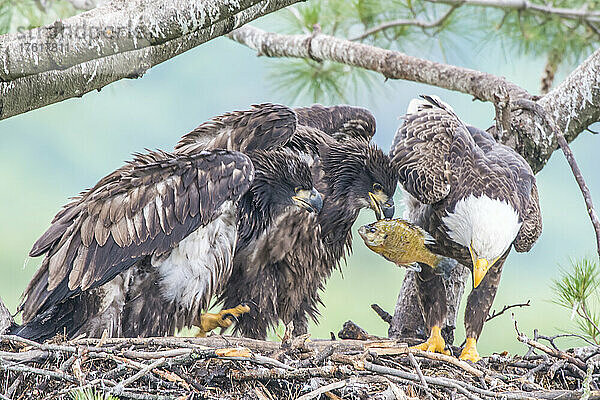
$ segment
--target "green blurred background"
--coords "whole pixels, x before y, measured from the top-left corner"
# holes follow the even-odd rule
[[[246,108],[250,104],[262,102],[280,102],[295,106],[312,104],[302,93],[290,104],[290,93],[270,85],[270,70],[282,61],[258,59],[252,51],[221,37],[152,69],[142,79],[117,82],[99,92],[92,93],[0,122],[0,174],[2,185],[0,200],[0,296],[11,310],[15,310],[24,288],[41,261],[26,257],[31,245],[48,226],[52,217],[68,199],[116,168],[134,152],[147,148],[171,149],[179,137],[207,119],[227,111]],[[537,178],[544,224],[543,234],[529,254],[512,253],[507,261],[494,307],[531,300],[532,307],[515,309],[520,328],[530,335],[535,327],[547,335],[575,328],[569,312],[552,303],[551,281],[559,276],[559,265],[568,266],[570,257],[594,256],[595,252],[594,234],[580,193],[562,153],[557,152]],[[391,313],[405,272],[371,252],[359,240],[354,241],[354,251],[342,273],[335,272],[327,285],[320,324],[310,327],[313,337],[328,338],[330,331],[337,332],[346,320],[352,320],[373,334],[386,336],[387,326],[369,307],[375,302]],[[486,128],[492,123],[494,112],[491,104],[475,102],[468,96],[409,82],[386,81],[377,76],[380,84],[353,100],[354,104],[369,108],[376,115],[378,127],[376,142],[387,151],[409,101],[420,93],[437,94],[453,106],[458,115],[471,124]],[[534,93],[538,90],[544,60],[516,58],[510,50],[464,44],[460,54],[449,62],[504,76]],[[524,346],[516,341],[509,312],[485,325],[479,347],[480,353],[524,351]],[[596,202],[600,206],[600,162],[597,156],[597,138],[585,131],[573,144],[573,149]],[[373,219],[373,212],[364,210],[352,232],[356,235],[357,227]],[[456,340],[459,344],[464,338],[461,314]],[[556,78],[558,83],[572,69],[565,65]],[[400,197],[396,196],[398,217],[402,213]]]

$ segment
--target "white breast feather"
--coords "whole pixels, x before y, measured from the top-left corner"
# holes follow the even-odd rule
[[[222,283],[227,281],[231,273],[233,255],[237,238],[236,219],[236,212],[237,208],[233,202],[229,201],[220,206],[219,215],[215,220],[193,232],[180,242],[178,246],[164,259],[152,258],[152,265],[158,269],[161,278],[160,285],[161,294],[168,301],[174,301],[179,305],[187,309],[207,307],[210,300]]]
[[[471,245],[477,256],[484,258],[491,261],[502,255],[514,240],[520,229],[521,225],[517,211],[505,201],[490,198],[486,196],[477,197],[472,195],[457,202],[454,212],[443,217],[443,222],[447,229],[448,236],[457,243],[467,247]]]

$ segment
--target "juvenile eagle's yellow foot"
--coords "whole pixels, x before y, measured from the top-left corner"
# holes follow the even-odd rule
[[[434,352],[441,353],[447,355],[451,355],[450,351],[446,349],[445,341],[441,335],[441,330],[439,326],[433,326],[431,330],[431,334],[427,341],[421,344],[410,347],[412,348],[430,352]]]
[[[223,310],[216,314],[208,313],[201,315],[200,320],[199,331],[196,336],[199,337],[205,337],[207,333],[219,327],[223,328],[227,328],[232,325],[233,319],[238,317],[241,315],[250,311],[250,307],[244,304],[242,304],[230,309]]]
[[[468,360],[475,363],[481,359],[476,348],[476,338],[467,338],[465,346],[462,351],[459,357],[462,360]]]

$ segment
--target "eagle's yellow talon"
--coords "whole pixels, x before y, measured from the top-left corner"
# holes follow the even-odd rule
[[[227,328],[232,325],[233,321],[230,317],[238,317],[241,315],[250,311],[250,307],[243,304],[230,309],[221,310],[219,313],[207,313],[200,316],[199,332],[195,335],[198,337],[205,337],[207,333],[219,327],[223,328]]]
[[[468,360],[475,363],[481,359],[476,348],[476,338],[467,338],[465,346],[463,349],[459,358],[462,360]]]
[[[439,326],[433,326],[431,330],[431,334],[427,341],[416,346],[412,346],[411,348],[420,350],[424,351],[441,353],[446,355],[450,355],[449,351],[445,349],[445,341],[441,335],[441,330]]]

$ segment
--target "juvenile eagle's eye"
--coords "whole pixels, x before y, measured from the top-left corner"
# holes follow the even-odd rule
[[[378,183],[374,183],[373,186],[373,191],[377,192],[379,191],[383,191],[383,189],[382,185]]]
[[[374,233],[378,230],[374,227],[371,227],[369,230],[370,233]]]

